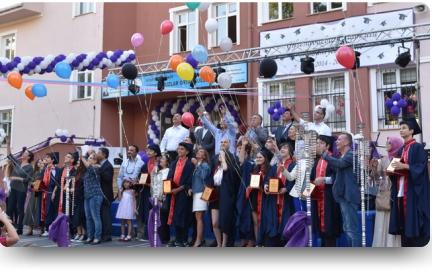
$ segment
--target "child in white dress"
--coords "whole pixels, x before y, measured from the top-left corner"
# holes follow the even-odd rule
[[[136,207],[135,192],[132,188],[132,182],[128,180],[124,180],[122,184],[122,191],[119,205],[117,210],[116,217],[121,220],[121,234],[120,241],[129,241],[133,238],[131,237],[132,231],[132,222],[136,217]],[[125,238],[125,228],[126,222],[128,227],[128,234]]]

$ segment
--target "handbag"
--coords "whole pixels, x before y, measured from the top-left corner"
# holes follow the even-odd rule
[[[391,205],[390,207],[391,195],[391,183],[387,180],[386,176],[383,181],[381,177],[381,179],[380,183],[379,190],[376,196],[375,203],[376,210],[381,211],[390,211]]]
[[[223,171],[222,167],[219,167],[213,177],[215,187],[216,186],[220,186],[222,181],[223,175]]]

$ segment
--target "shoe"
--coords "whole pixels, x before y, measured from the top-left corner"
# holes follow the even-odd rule
[[[185,247],[185,244],[181,242],[175,242],[175,247]]]
[[[149,240],[142,238],[137,238],[138,241],[142,242],[146,242]]]
[[[112,240],[112,238],[106,238],[102,239],[102,242],[111,242]]]
[[[91,244],[93,241],[93,239],[86,239],[88,240],[84,241],[84,244]]]
[[[205,245],[205,240],[202,240],[200,244],[197,246],[193,245],[192,247],[204,247]]]
[[[175,247],[176,246],[174,241],[169,241],[167,247]]]
[[[129,234],[128,237],[127,235],[125,239],[124,237],[124,241],[127,242],[131,241],[132,239],[132,238]]]
[[[42,235],[41,233],[41,237],[48,237],[49,235],[49,234],[46,230]]]
[[[80,239],[81,235],[77,234],[76,234],[74,238],[73,239],[73,240],[78,241]]]
[[[121,235],[119,241],[124,241],[125,239],[125,235]]]
[[[77,241],[77,242],[81,242],[81,243],[85,241],[86,237],[85,235],[81,235]]]
[[[96,245],[101,244],[101,240],[98,240],[96,239],[92,241],[91,244],[92,245]]]

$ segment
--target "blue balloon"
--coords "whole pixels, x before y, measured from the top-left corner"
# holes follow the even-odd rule
[[[47,95],[47,89],[45,85],[43,84],[34,84],[32,88],[32,92],[34,96],[39,97],[43,97]]]
[[[62,62],[60,62],[55,65],[55,71],[58,77],[65,79],[71,78],[70,77],[72,71],[71,67],[68,63]]]
[[[203,46],[199,44],[192,49],[192,57],[200,63],[206,63],[208,58],[208,53],[207,49]]]
[[[112,88],[118,88],[120,84],[120,80],[118,76],[114,74],[109,74],[107,77],[107,85]]]

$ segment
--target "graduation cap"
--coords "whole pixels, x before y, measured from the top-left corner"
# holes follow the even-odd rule
[[[263,147],[264,148],[261,148],[260,152],[267,160],[269,162],[271,161],[273,157],[273,153],[269,150],[267,148]]]
[[[53,160],[53,164],[55,165],[59,163],[59,152],[53,152],[45,154]]]
[[[319,135],[318,138],[322,141],[326,143],[326,145],[330,146],[329,149],[331,150],[333,148],[334,138],[331,136],[323,135]]]
[[[416,120],[417,119],[411,118],[407,119],[406,119],[401,122],[400,121],[400,126],[404,124],[408,126],[410,130],[413,130],[413,136],[418,134],[422,133],[422,131]]]

